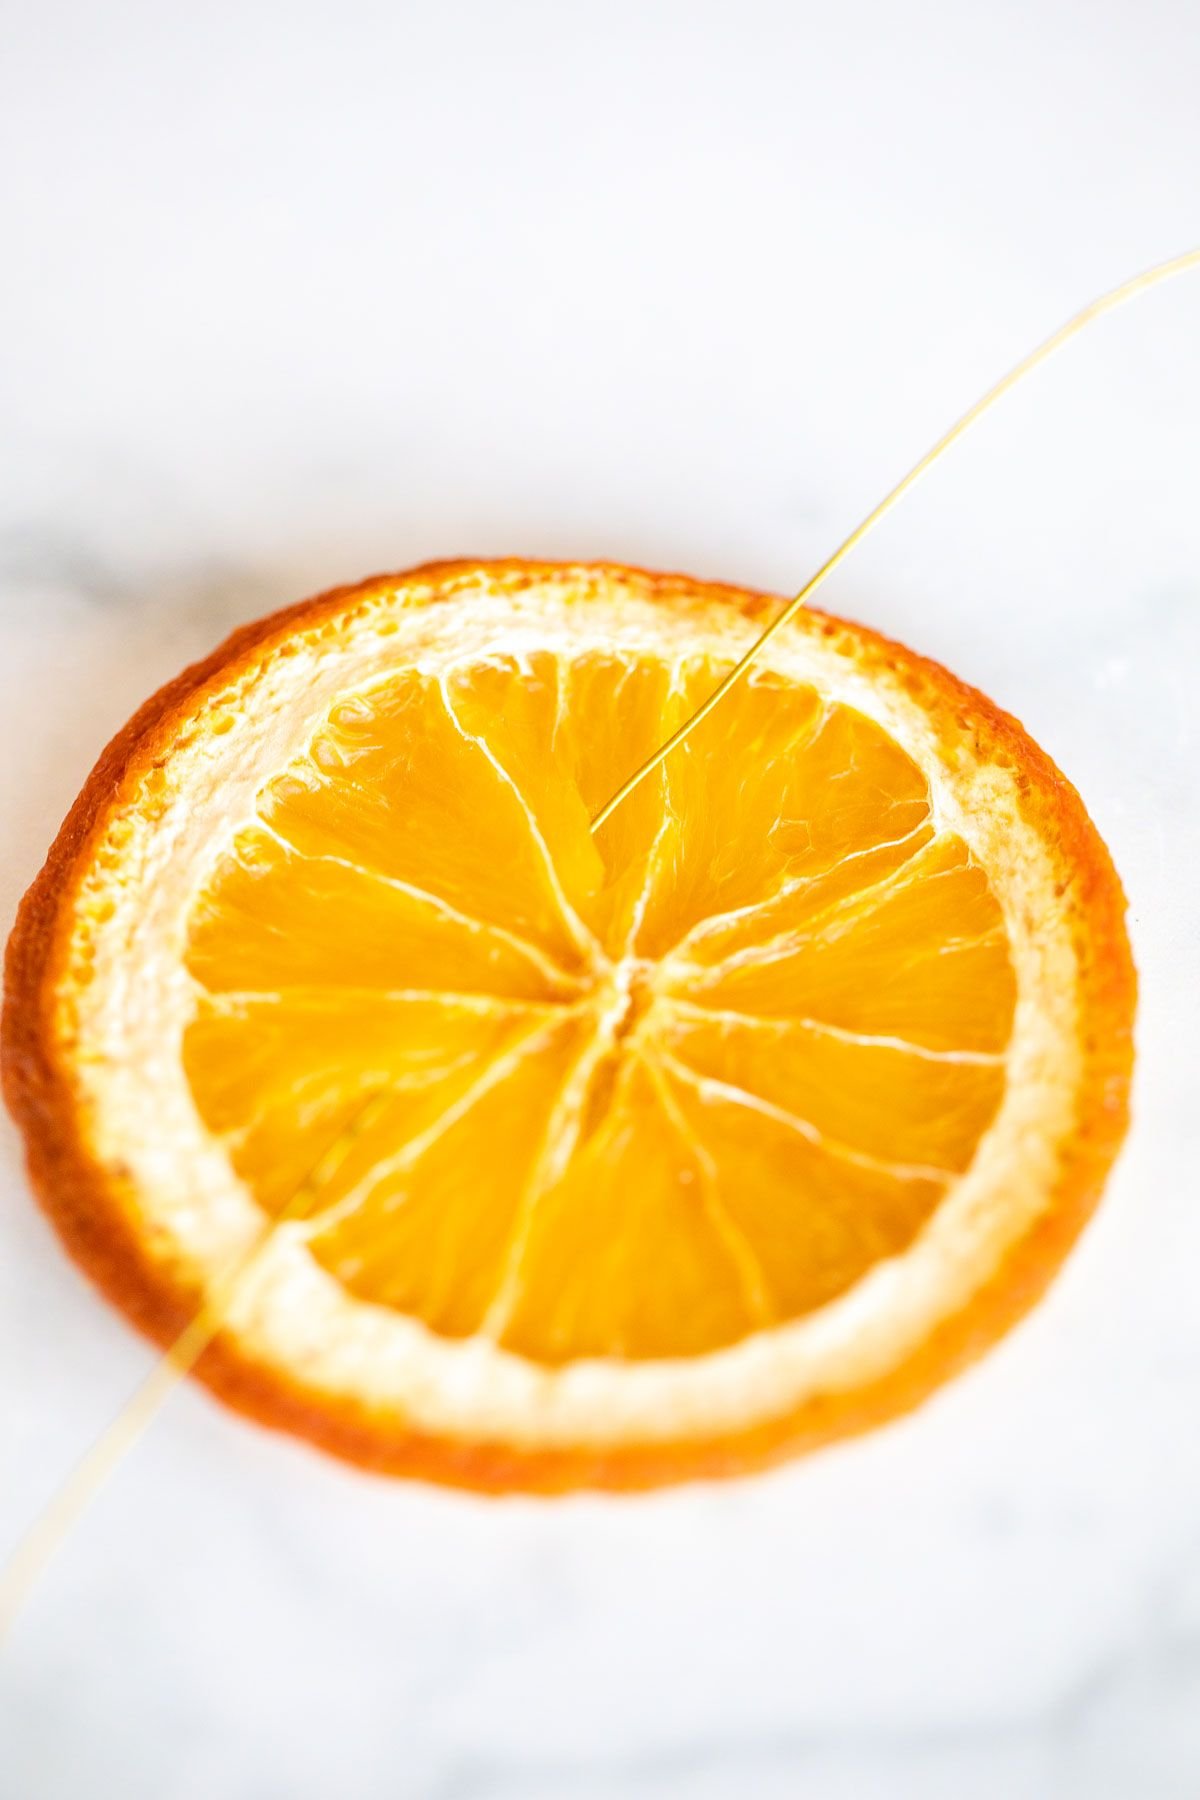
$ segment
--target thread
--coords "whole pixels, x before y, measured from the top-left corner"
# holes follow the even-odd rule
[[[1150,268],[1092,301],[1017,363],[950,427],[843,541],[802,588],[782,609],[702,704],[622,784],[591,819],[591,830],[595,834],[612,816],[620,805],[682,744],[745,675],[773,637],[783,629],[869,532],[972,425],[1026,376],[1099,317],[1159,283],[1200,264],[1199,247]]]
[[[221,1330],[241,1284],[283,1225],[296,1218],[303,1206],[337,1170],[351,1146],[388,1099],[388,1090],[376,1091],[334,1141],[282,1211],[266,1223],[249,1248],[218,1281],[198,1311],[143,1382],[76,1465],[26,1533],[0,1573],[0,1642],[2,1646],[40,1576],[107,1480],[147,1430],[179,1383],[189,1375]],[[591,819],[591,832],[597,833],[635,789],[682,744],[745,675],[773,637],[787,626],[816,590],[893,507],[963,434],[1010,390],[1094,320],[1162,282],[1200,264],[1200,247],[1158,264],[1094,299],[1017,363],[951,426],[843,541],[798,593],[787,603],[702,704],[622,784]]]

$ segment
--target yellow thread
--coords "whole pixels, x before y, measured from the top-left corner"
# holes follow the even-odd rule
[[[0,1573],[0,1645],[5,1640],[31,1590],[53,1556],[110,1475],[142,1435],[177,1385],[192,1371],[223,1325],[240,1283],[284,1223],[295,1218],[305,1203],[336,1173],[353,1143],[375,1118],[390,1094],[387,1090],[376,1090],[333,1142],[283,1209],[263,1226],[252,1243],[217,1280],[201,1307],[142,1383],[84,1455],[28,1531]]]
[[[1157,265],[1123,283],[1087,305],[1013,367],[964,414],[904,476],[848,536],[793,599],[787,603],[698,709],[623,783],[591,820],[592,833],[599,830],[628,796],[694,731],[749,669],[773,636],[785,627],[818,588],[877,523],[920,478],[990,407],[1029,373],[1095,319],[1164,280],[1200,264],[1200,247]]]
[[[30,1591],[56,1551],[114,1469],[142,1435],[179,1382],[189,1374],[222,1327],[239,1284],[288,1218],[335,1172],[353,1142],[387,1098],[387,1090],[375,1093],[325,1154],[289,1202],[218,1282],[191,1322],[65,1480],[0,1572],[0,1644],[4,1641]],[[592,819],[591,830],[596,833],[634,789],[706,718],[822,582],[939,457],[1004,394],[1091,321],[1157,283],[1200,264],[1200,247],[1147,270],[1090,303],[1008,372],[954,424],[851,533],[793,599],[780,612],[703,704],[627,779]]]

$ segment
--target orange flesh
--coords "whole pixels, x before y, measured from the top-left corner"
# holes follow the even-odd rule
[[[279,1212],[307,1182],[311,1251],[344,1288],[456,1338],[479,1333],[545,1365],[598,1355],[639,1359],[699,1355],[813,1310],[908,1245],[970,1160],[1002,1097],[1015,991],[1000,906],[959,838],[934,828],[923,775],[878,725],[774,674],[747,680],[593,839],[587,821],[617,785],[715,686],[727,664],[591,653],[567,661],[546,653],[462,665],[442,681],[410,672],[339,703],[304,756],[260,792],[258,818],[220,858],[192,913],[186,963],[198,989],[184,1060],[197,1107],[266,1212]]]

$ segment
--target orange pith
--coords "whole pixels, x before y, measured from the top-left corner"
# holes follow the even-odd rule
[[[902,1410],[1000,1332],[1039,1292],[1089,1212],[1124,1129],[1134,987],[1117,880],[1075,794],[1017,727],[930,663],[814,613],[594,836],[588,821],[625,776],[709,693],[745,645],[757,597],[613,569],[478,563],[420,570],[325,598],[245,633],[136,720],[89,785],[13,935],[5,1020],[5,1089],[26,1130],[36,1182],[71,1245],[141,1324],[169,1338],[265,1213],[284,1223],[199,1373],[235,1404],[375,1466],[488,1486],[628,1485],[745,1468]]]
[[[971,1154],[999,1103],[1015,992],[999,905],[959,837],[934,829],[925,779],[875,724],[797,683],[753,681],[697,731],[653,787],[591,840],[588,817],[631,767],[709,692],[726,669],[701,656],[673,670],[659,658],[587,654],[567,663],[548,654],[468,663],[441,680],[409,674],[338,703],[302,758],[262,788],[257,815],[220,860],[197,903],[185,962],[198,983],[197,1017],[184,1036],[185,1066],[200,1112],[265,1208],[282,1207],[373,1091],[390,1096],[310,1203],[312,1253],[344,1287],[458,1338],[482,1332],[535,1361],[701,1354],[812,1309],[909,1241]]]

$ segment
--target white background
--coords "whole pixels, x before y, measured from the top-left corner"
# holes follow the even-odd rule
[[[1094,292],[1200,238],[1200,18],[1190,0],[1018,0],[1018,4],[674,3],[107,4],[43,0],[6,9],[0,113],[0,263],[0,904],[7,919],[97,751],[140,699],[234,623],[338,580],[456,552],[599,555],[792,589],[980,387]],[[1200,665],[1200,278],[1186,279],[1103,325],[1035,379],[923,486],[827,591],[826,602],[934,653],[1020,715],[1081,787],[1126,876],[1143,987],[1136,1130],[1100,1216],[1048,1302],[992,1359],[908,1423],[764,1480],[624,1502],[501,1503],[370,1481],[237,1422],[192,1388],[179,1395],[64,1550],[0,1661],[0,1793],[19,1800],[525,1800],[790,1795],[816,1800],[1193,1800],[1200,1787],[1200,1218],[1197,1211],[1197,682]],[[149,1352],[77,1277],[30,1201],[10,1130],[0,1165],[0,1548],[9,1545],[149,1363]]]

